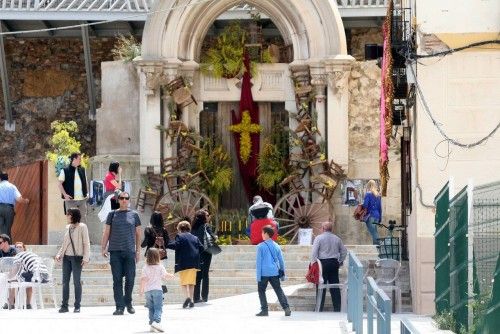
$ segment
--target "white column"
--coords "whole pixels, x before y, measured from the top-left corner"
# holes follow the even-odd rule
[[[348,81],[352,63],[355,59],[351,56],[345,55],[339,55],[332,58],[324,60],[325,68],[328,80],[328,88],[327,93],[328,105],[326,125],[327,129],[326,141],[327,145],[327,153],[328,159],[332,159],[343,167],[346,174],[348,170],[349,154],[349,148],[348,115],[349,100]]]
[[[164,68],[166,62],[163,60],[144,60],[140,59],[133,62],[137,65],[140,82],[140,94],[139,98],[140,118],[140,165],[141,173],[145,174],[149,168],[153,168],[154,174],[159,174],[161,170],[161,140],[164,140],[163,134],[154,127],[161,124],[161,112],[162,114],[160,99],[160,86],[168,81]]]

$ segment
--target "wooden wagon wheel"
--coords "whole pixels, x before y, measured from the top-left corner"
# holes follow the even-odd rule
[[[330,221],[334,218],[333,211],[333,206],[331,201],[325,199],[322,193],[316,189],[308,188],[306,189],[291,191],[280,198],[274,208],[274,214],[275,220],[279,223],[280,231],[280,235],[290,238],[290,243],[297,241],[298,232],[299,228],[312,228],[314,236],[321,233],[321,223],[325,221]]]
[[[207,195],[197,190],[191,189],[179,188],[164,195],[157,203],[156,210],[161,212],[166,223],[165,226],[171,238],[175,237],[177,232],[176,227],[179,222],[188,218],[192,221],[196,212],[201,209],[207,210],[211,216],[211,223],[217,231],[218,227],[218,218],[216,209],[214,205]]]

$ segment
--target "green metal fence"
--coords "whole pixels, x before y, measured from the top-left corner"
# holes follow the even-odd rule
[[[435,199],[436,212],[435,215],[435,284],[435,300],[437,313],[441,313],[449,310],[450,306],[449,295],[450,291],[449,264],[449,223],[448,219],[449,215],[449,184],[447,183],[438,194]]]
[[[472,186],[465,187],[450,200],[449,184],[445,185],[435,198],[436,211],[435,220],[435,273],[436,277],[435,290],[436,313],[451,312],[456,323],[455,330],[464,329],[470,332],[481,333],[486,333],[488,329],[495,328],[498,333],[500,313],[500,287],[494,288],[495,276],[499,276],[500,236],[500,182],[472,188]]]

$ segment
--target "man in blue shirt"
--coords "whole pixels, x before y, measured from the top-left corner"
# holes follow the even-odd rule
[[[137,212],[128,209],[130,197],[129,193],[122,191],[118,197],[120,208],[109,213],[107,219],[101,245],[101,251],[103,256],[107,258],[109,255],[113,282],[114,297],[116,309],[112,315],[123,315],[125,307],[130,314],[136,313],[132,305],[132,295],[136,271],[136,263],[140,259],[141,222]],[[123,287],[123,278],[125,278],[125,287]]]
[[[256,271],[256,276],[258,284],[258,291],[261,307],[261,312],[257,313],[256,316],[268,316],[268,306],[266,296],[266,289],[269,282],[275,292],[282,307],[285,312],[285,316],[290,316],[291,314],[287,299],[280,285],[279,270],[285,271],[285,266],[281,250],[278,244],[271,239],[275,232],[271,226],[265,226],[262,230],[262,237],[264,241],[257,246]]]
[[[15,214],[14,207],[16,202],[25,203],[29,203],[29,200],[22,197],[17,187],[8,181],[8,174],[5,172],[1,172],[0,175],[0,234],[6,234],[11,238],[11,230],[14,219]]]

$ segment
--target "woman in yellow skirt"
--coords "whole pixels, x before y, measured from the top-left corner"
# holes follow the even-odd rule
[[[179,273],[181,289],[183,290],[186,296],[186,299],[183,304],[183,308],[190,308],[194,307],[193,297],[195,284],[196,284],[196,274],[200,267],[200,253],[204,250],[203,246],[197,237],[190,233],[191,229],[190,223],[186,221],[181,221],[177,227],[178,233],[174,241],[170,242],[167,247],[171,249],[175,250],[175,272]]]

